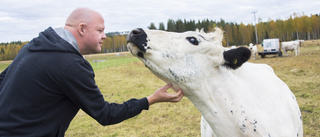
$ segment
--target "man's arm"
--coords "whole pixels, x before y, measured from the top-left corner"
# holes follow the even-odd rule
[[[183,95],[182,90],[174,94],[167,93],[166,90],[170,88],[172,84],[167,84],[167,85],[155,91],[152,95],[147,98],[137,99],[131,99],[120,104],[116,103],[110,103],[105,100],[98,87],[95,83],[93,70],[91,66],[88,62],[84,61],[75,63],[70,66],[65,70],[64,77],[61,82],[62,83],[61,88],[63,92],[71,101],[88,114],[95,119],[102,125],[108,125],[115,124],[139,114],[144,110],[148,110],[150,105],[159,102],[176,102],[180,100]]]

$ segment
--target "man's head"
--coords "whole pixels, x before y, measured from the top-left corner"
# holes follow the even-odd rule
[[[82,54],[97,53],[101,51],[102,42],[106,37],[104,30],[105,29],[104,20],[101,14],[91,9],[85,8],[77,8],[70,14],[66,21],[65,26],[64,28],[68,30],[73,34],[77,41],[79,46],[80,53]]]

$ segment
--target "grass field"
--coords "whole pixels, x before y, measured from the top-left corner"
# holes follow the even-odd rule
[[[187,98],[183,98],[179,103],[159,103],[151,106],[148,111],[144,111],[139,115],[116,125],[102,126],[89,116],[80,110],[79,112],[71,123],[66,135],[68,137],[76,136],[77,137],[118,137],[163,136],[200,136],[200,113]],[[304,126],[304,136],[309,137],[316,137],[320,136],[320,62],[320,40],[314,41],[306,41],[301,48],[301,56],[294,56],[294,52],[289,52],[289,56],[285,57],[279,57],[270,55],[263,59],[259,57],[255,60],[250,60],[250,62],[259,63],[266,63],[273,67],[276,73],[290,88],[297,98],[302,114]],[[132,98],[142,98],[151,95],[157,89],[166,84],[153,75],[140,61],[128,54],[115,54],[111,55],[101,54],[89,55],[84,57],[92,64],[96,74],[96,81],[102,93],[107,101],[112,102],[121,103]],[[0,62],[0,69],[2,70],[11,62]]]

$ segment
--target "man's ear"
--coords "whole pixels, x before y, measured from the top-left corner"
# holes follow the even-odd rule
[[[78,26],[78,31],[81,36],[83,36],[86,30],[86,24],[84,23],[80,23]]]
[[[222,64],[228,68],[236,69],[238,68],[244,63],[249,60],[251,55],[251,51],[248,48],[244,47],[238,47],[240,48],[233,49],[226,51],[224,51],[223,56],[224,56],[225,62],[226,63]]]

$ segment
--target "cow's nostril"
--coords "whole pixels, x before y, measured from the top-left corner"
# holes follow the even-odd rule
[[[141,34],[141,30],[139,29],[134,29],[133,31],[132,29],[132,34],[136,35]]]
[[[137,29],[132,30],[127,37],[127,42],[132,42],[136,40],[136,36],[138,36],[143,33],[143,30],[141,28],[137,28]]]
[[[132,30],[127,37],[127,41],[128,43],[130,42],[136,45],[142,52],[146,52],[147,46],[147,35],[143,29],[142,28],[138,28],[133,30]]]

